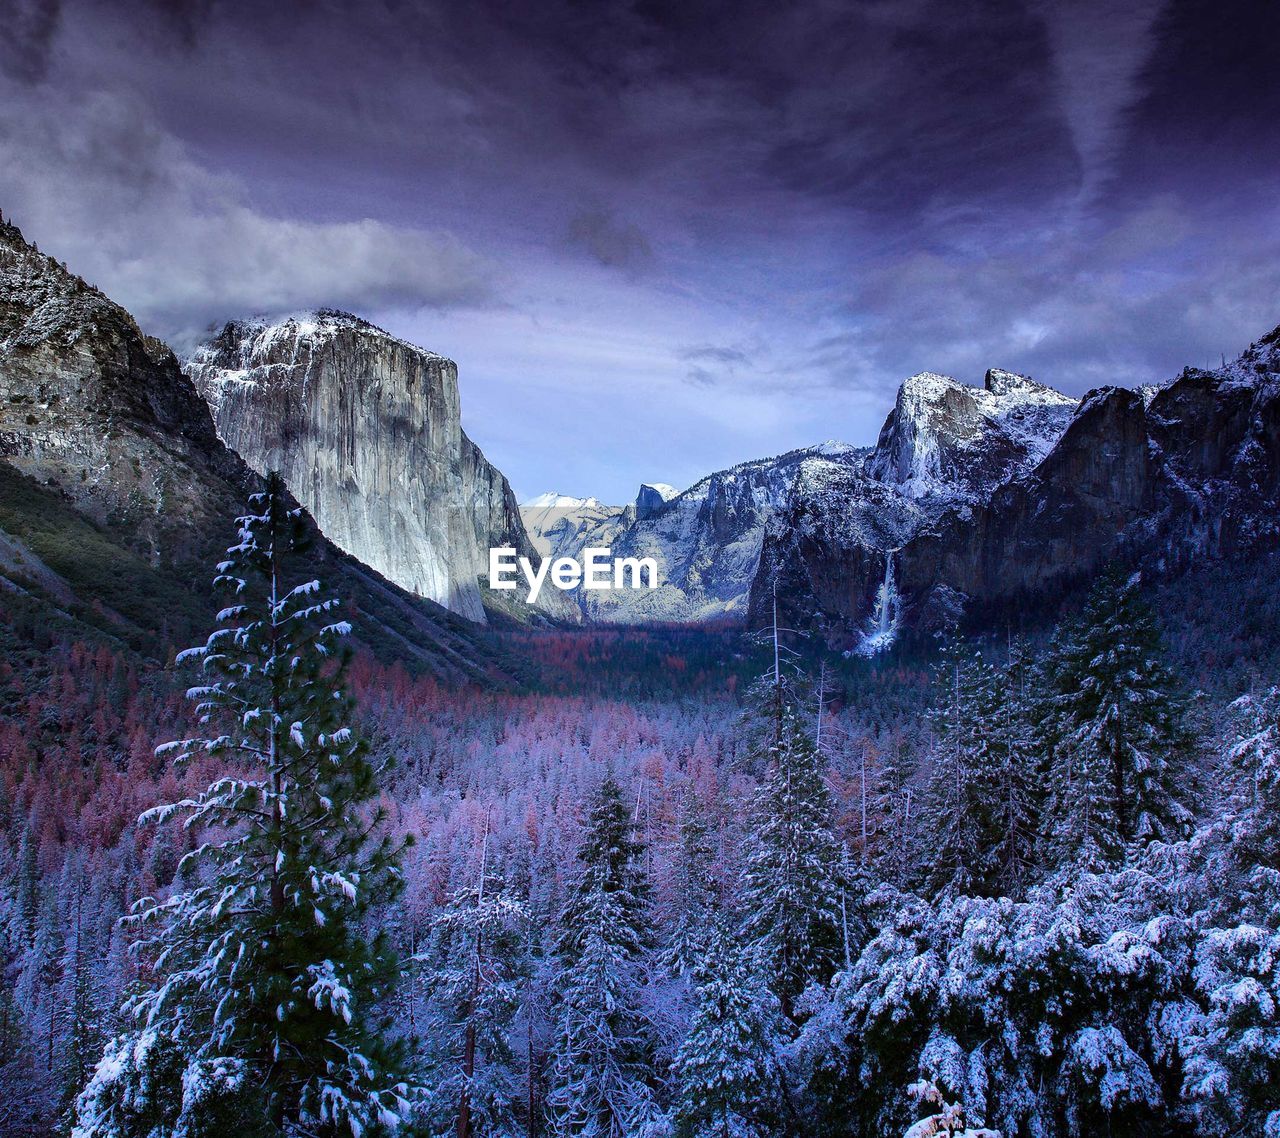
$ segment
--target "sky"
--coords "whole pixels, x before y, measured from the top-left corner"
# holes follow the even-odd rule
[[[1280,4],[1190,0],[935,0],[631,0],[298,2],[0,0],[0,209],[40,245],[130,309],[145,329],[184,349],[223,320],[324,306],[350,310],[458,363],[465,427],[524,499],[548,490],[629,502],[642,480],[686,486],[716,468],[830,439],[872,444],[904,377],[928,369],[978,384],[988,366],[1020,371],[1069,392],[1166,380],[1188,365],[1216,365],[1280,323]]]

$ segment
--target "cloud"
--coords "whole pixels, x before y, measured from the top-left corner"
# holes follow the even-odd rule
[[[0,26],[5,30],[0,39],[0,74],[6,74],[21,82],[32,83],[43,79],[47,70],[51,48],[60,23],[61,7],[59,0],[0,0]]]
[[[1069,126],[1082,169],[1081,198],[1091,197],[1111,171],[1111,165],[1125,139],[1124,113],[1142,93],[1139,77],[1155,45],[1155,26],[1166,0],[1078,0],[1070,4],[1041,0],[1034,8],[1045,21],[1053,54],[1053,75],[1059,105]]]
[[[367,219],[327,221],[275,216],[254,206],[237,180],[208,170],[136,100],[113,92],[61,99],[48,87],[24,87],[0,79],[0,203],[32,237],[132,311],[149,330],[180,343],[229,316],[327,306],[363,311],[483,304],[493,299],[496,277],[495,267],[451,234]]]
[[[973,383],[991,365],[1024,372],[1077,394],[1103,384],[1135,385],[1169,378],[1186,363],[1204,364],[1233,355],[1280,320],[1280,239],[1249,228],[1206,230],[1186,203],[1166,195],[1092,230],[1028,226],[967,256],[917,249],[867,265],[848,300],[845,322],[853,329],[815,345],[813,363],[860,385],[868,373],[885,383],[923,369],[944,371]]]
[[[689,383],[703,387],[713,387],[733,380],[738,374],[739,365],[745,365],[763,354],[757,349],[754,353],[737,346],[707,344],[683,348],[677,351],[677,358],[689,364],[685,377]]]
[[[629,222],[618,220],[610,210],[582,210],[571,219],[568,229],[568,238],[571,245],[584,251],[602,266],[637,273],[649,267],[653,260],[653,251],[648,239],[639,227]]]

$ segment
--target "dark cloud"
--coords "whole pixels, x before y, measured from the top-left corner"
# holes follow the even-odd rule
[[[0,0],[0,73],[22,82],[33,83],[43,79],[47,70],[50,50],[60,22],[61,6],[59,0]]]
[[[745,349],[737,346],[707,344],[687,347],[679,350],[676,356],[689,364],[686,376],[687,382],[702,387],[713,387],[732,381],[738,376],[740,365],[745,365],[755,360],[757,377],[760,370],[759,363],[760,352],[752,353]]]
[[[653,260],[653,250],[643,231],[634,224],[617,219],[611,212],[603,210],[583,210],[571,219],[568,230],[568,237],[570,244],[584,251],[602,266],[637,273],[649,267]]]
[[[483,376],[514,369],[511,336],[556,380],[557,399],[625,400],[641,372],[692,417],[717,454],[762,444],[773,452],[808,439],[765,436],[768,429],[870,438],[902,375],[925,367],[975,377],[993,363],[1032,371],[1077,389],[1106,379],[1141,382],[1241,346],[1280,319],[1275,189],[1280,161],[1280,81],[1272,58],[1280,33],[1280,5],[1258,0],[1223,6],[1204,0],[871,0],[853,5],[822,0],[599,0],[385,2],[216,0],[0,0],[0,200],[38,239],[173,333],[245,308],[333,303],[369,313],[414,311],[440,351],[464,340]],[[660,446],[672,406],[652,397],[640,409]],[[494,415],[523,415],[500,428],[514,438],[531,411],[495,398]],[[711,441],[711,422],[737,433]]]

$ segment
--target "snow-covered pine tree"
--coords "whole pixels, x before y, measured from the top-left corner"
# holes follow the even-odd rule
[[[694,971],[694,1009],[689,1029],[673,1064],[679,1088],[674,1127],[679,1138],[769,1138],[780,1131],[782,1073],[779,1049],[783,1035],[778,1000],[760,977],[760,962],[740,945],[721,921],[710,930],[705,950]]]
[[[374,1134],[396,1127],[410,1105],[400,1046],[391,1042],[377,1008],[400,972],[385,937],[371,930],[372,912],[398,893],[400,845],[382,834],[383,811],[374,805],[379,776],[351,722],[352,707],[342,688],[344,622],[335,618],[338,601],[319,599],[319,582],[286,585],[289,556],[303,544],[302,513],[290,504],[282,481],[273,474],[239,522],[239,538],[219,567],[215,585],[233,598],[206,643],[178,657],[199,663],[203,681],[188,692],[206,733],[159,748],[178,764],[217,762],[226,770],[200,794],[144,813],[142,821],[159,824],[177,816],[203,840],[183,859],[180,883],[167,898],[139,900],[130,917],[151,980],[125,1006],[138,1027],[111,1041],[76,1106],[75,1138],[123,1138],[137,1134]]]
[[[991,748],[993,804],[993,846],[989,859],[993,894],[1019,896],[1030,883],[1035,867],[1039,805],[1042,795],[1032,714],[1038,679],[1034,663],[1024,640],[1011,638],[1006,663],[996,674],[996,709],[991,725],[993,744]]]
[[[945,646],[934,677],[937,695],[932,721],[934,740],[932,773],[926,795],[925,812],[930,821],[923,831],[925,846],[921,852],[926,891],[987,895],[995,890],[998,866],[994,849],[1001,835],[996,729],[999,707],[995,673],[975,649],[956,640]]]
[[[841,874],[844,853],[834,831],[833,810],[823,759],[794,706],[788,703],[783,705],[775,736],[767,749],[767,772],[753,802],[745,845],[745,862],[741,876],[742,935],[766,960],[785,1017],[793,1019],[795,1000],[810,983],[825,983],[843,958],[842,903],[848,900]]]
[[[478,1134],[491,1138],[509,1138],[522,1132],[519,1104],[523,1095],[514,1049],[514,1023],[528,979],[527,906],[510,894],[501,875],[495,871],[490,855],[487,824],[476,883],[456,892],[434,923],[432,950],[419,959],[430,971],[428,979],[435,1019],[429,1042],[432,1072],[430,1092],[433,1133],[468,1138]]]
[[[1224,772],[1229,806],[1218,823],[1197,835],[1190,846],[1208,846],[1209,854],[1203,883],[1205,907],[1200,914],[1194,973],[1199,1006],[1173,1021],[1170,1043],[1183,1060],[1183,1092],[1203,1133],[1260,1134],[1280,1133],[1280,925],[1280,688],[1258,696],[1248,695],[1233,703],[1235,726]]]
[[[1140,577],[1111,569],[1102,575],[1089,594],[1079,618],[1058,631],[1045,666],[1046,687],[1042,710],[1045,738],[1051,753],[1044,824],[1046,859],[1051,867],[1099,868],[1119,862],[1128,846],[1184,835],[1191,815],[1177,800],[1178,781],[1190,743],[1184,701],[1165,659],[1158,625],[1140,593]]]
[[[675,975],[690,976],[705,952],[716,901],[716,886],[712,874],[714,852],[703,808],[691,783],[686,788],[679,812],[677,841],[673,855],[671,911],[667,922],[670,932],[663,954],[663,965]]]
[[[547,1104],[549,1122],[555,1135],[588,1138],[630,1138],[644,1130],[656,1112],[652,1093],[653,1051],[649,1028],[642,1009],[642,993],[649,950],[647,890],[641,851],[619,785],[610,774],[595,794],[586,834],[578,853],[580,873],[561,914],[558,950],[561,968],[555,978],[556,1035]]]
[[[1230,898],[1234,912],[1251,921],[1280,926],[1280,689],[1273,689],[1263,695],[1243,697],[1232,705],[1237,725],[1236,737],[1228,752],[1228,784],[1231,790],[1230,809],[1225,820],[1228,840],[1225,847],[1229,866],[1230,882],[1223,895]]]

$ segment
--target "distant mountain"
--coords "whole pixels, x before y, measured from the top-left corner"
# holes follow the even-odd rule
[[[576,556],[585,545],[587,534],[603,535],[605,523],[621,518],[623,511],[620,507],[609,506],[590,496],[581,498],[548,491],[520,505],[520,511],[525,528],[535,548],[543,557]]]
[[[1001,609],[1016,615],[1051,602],[1116,558],[1160,575],[1201,560],[1237,557],[1275,544],[1280,537],[1280,328],[1250,347],[1237,361],[1213,372],[1189,368],[1167,385],[1138,391],[1109,387],[1092,392],[1072,409],[1051,394],[1017,385],[1022,403],[993,417],[983,414],[981,403],[943,424],[938,444],[915,445],[915,453],[942,456],[917,465],[901,458],[921,421],[936,432],[940,419],[900,398],[866,472],[893,475],[925,510],[886,539],[868,535],[860,528],[866,511],[849,509],[861,492],[848,487],[809,509],[798,499],[776,517],[767,537],[752,600],[754,619],[764,621],[775,587],[791,621],[815,621],[838,640],[855,647],[878,634],[888,606],[894,619],[925,629]],[[961,406],[966,402],[947,391],[928,405]],[[905,408],[913,423],[895,422]]]
[[[615,554],[655,558],[663,583],[657,590],[598,592],[579,598],[589,620],[630,623],[655,620],[688,621],[720,616],[747,617],[753,599],[771,592],[775,578],[799,597],[812,596],[812,586],[798,576],[781,552],[787,540],[856,549],[859,557],[878,566],[883,585],[887,555],[949,509],[980,505],[1002,483],[1036,465],[1052,448],[1075,413],[1076,401],[1024,376],[993,369],[979,388],[928,372],[906,380],[874,448],[857,448],[834,441],[739,465],[711,475],[678,495],[666,486],[645,485],[625,512],[576,528],[567,552],[589,545],[612,545]],[[882,646],[891,642],[901,614],[891,587],[878,611],[850,597],[849,609],[863,608],[866,627],[858,643]]]
[[[81,639],[107,638],[151,655],[202,630],[212,616],[210,582],[215,561],[234,536],[234,520],[260,482],[256,474],[218,439],[208,408],[165,344],[144,335],[127,311],[26,242],[16,226],[0,223],[0,586],[8,595],[7,608]],[[350,599],[364,643],[380,655],[450,678],[503,676],[503,651],[436,605],[415,599],[319,537],[299,569],[322,576],[327,587]]]

